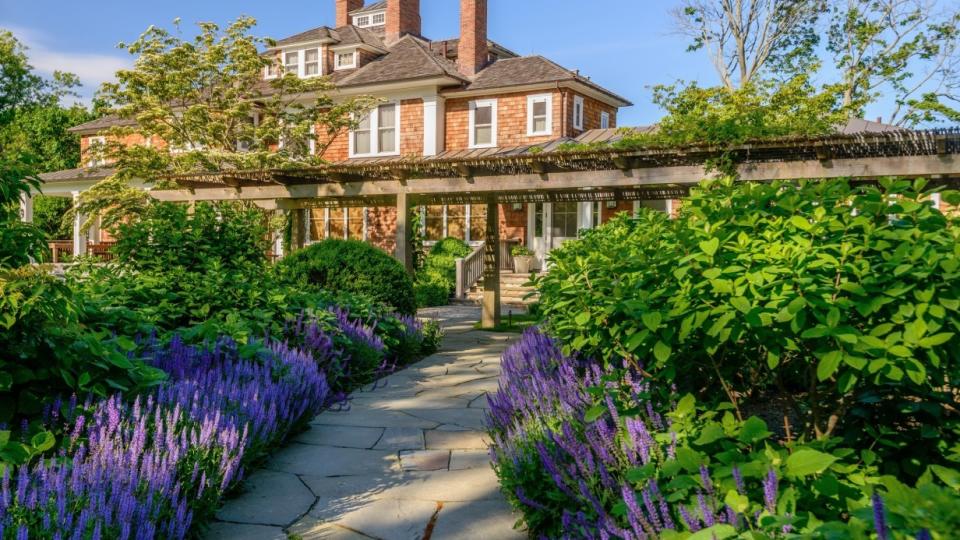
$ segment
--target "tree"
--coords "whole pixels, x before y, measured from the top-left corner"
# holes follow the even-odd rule
[[[894,99],[894,107],[886,116],[886,122],[907,126],[943,119],[960,120],[960,52],[957,47],[960,42],[960,9],[941,10],[936,0],[835,0],[828,35],[828,50],[832,53],[841,76],[843,103],[855,113],[862,113],[864,107],[886,93]]]
[[[724,87],[731,90],[744,88],[762,76],[770,74],[774,69],[789,76],[798,73],[808,66],[819,40],[815,24],[824,7],[822,0],[686,0],[675,12],[679,30],[693,40],[688,50],[707,50]]]
[[[279,67],[279,59],[265,56],[260,49],[274,42],[250,34],[257,21],[243,16],[223,29],[213,23],[200,23],[198,35],[189,40],[162,28],[150,27],[133,43],[120,45],[137,58],[132,69],[117,72],[117,82],[104,84],[98,97],[104,108],[133,124],[111,128],[107,134],[110,143],[94,151],[113,162],[117,174],[84,194],[83,210],[91,215],[104,211],[104,224],[108,226],[125,216],[140,214],[150,202],[142,192],[133,193],[126,187],[130,180],[138,179],[153,182],[171,175],[217,172],[228,170],[257,170],[322,164],[323,142],[322,129],[330,136],[354,125],[356,119],[376,102],[371,98],[332,99],[333,84],[325,77],[302,79],[291,73],[264,82],[264,69],[272,63]],[[123,144],[133,135],[145,136],[152,144],[133,145]]]

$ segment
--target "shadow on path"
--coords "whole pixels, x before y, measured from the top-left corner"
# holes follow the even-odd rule
[[[324,412],[311,421],[311,428],[275,454],[264,468],[249,475],[243,494],[227,502],[208,531],[207,539],[274,539],[272,538],[420,540],[475,539],[491,540],[525,538],[525,534],[512,528],[517,519],[503,498],[489,461],[486,436],[483,428],[487,393],[496,391],[502,353],[516,336],[475,331],[472,326],[479,318],[479,308],[464,305],[421,310],[420,317],[438,320],[446,332],[439,352],[352,395],[350,410]]]

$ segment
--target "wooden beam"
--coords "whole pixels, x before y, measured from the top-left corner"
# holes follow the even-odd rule
[[[185,190],[150,192],[155,199],[167,201],[345,198],[371,196],[449,194],[458,192],[491,194],[507,191],[539,191],[646,187],[662,185],[692,185],[715,174],[707,172],[703,166],[671,166],[622,170],[570,171],[533,174],[475,176],[468,178],[456,177],[409,179],[405,185],[395,180],[377,180],[332,184],[250,187],[237,190],[226,188],[196,189],[194,195]],[[936,175],[960,177],[960,155],[942,155],[846,159],[751,163],[738,166],[741,181],[844,178],[867,179],[891,176],[926,177]]]
[[[500,250],[499,227],[500,223],[499,204],[495,197],[487,200],[487,214],[484,249],[484,265],[483,280],[484,288],[482,302],[481,326],[485,329],[494,329],[500,324],[501,318],[500,265]]]
[[[412,247],[413,223],[411,211],[412,207],[406,193],[398,193],[397,198],[396,241],[395,253],[396,257],[411,276],[414,272]]]

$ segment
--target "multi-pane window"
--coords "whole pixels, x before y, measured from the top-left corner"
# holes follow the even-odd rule
[[[304,76],[314,76],[320,74],[320,53],[319,49],[309,49],[304,52],[305,56],[304,61]]]
[[[96,136],[88,138],[88,147],[87,151],[88,155],[88,167],[96,167],[106,165],[106,160],[104,155],[106,143],[106,138],[103,136]]]
[[[377,13],[372,16],[371,21],[371,26],[377,26],[385,24],[385,13]]]
[[[364,240],[364,221],[365,209],[361,207],[352,207],[347,209],[347,221],[346,230],[348,239],[359,240]]]
[[[347,231],[347,224],[345,219],[346,215],[346,209],[342,208],[330,208],[328,224],[329,238],[340,239],[345,239]]]
[[[397,151],[397,116],[396,112],[397,106],[394,104],[385,104],[378,108],[379,113],[378,138],[378,153],[392,153]]]
[[[289,73],[298,74],[299,70],[299,51],[294,51],[285,53],[284,58],[284,72]]]
[[[577,217],[579,204],[576,202],[559,202],[552,205],[552,224],[551,233],[554,238],[575,238],[578,233],[578,221]]]
[[[486,236],[486,204],[473,205],[426,206],[423,210],[424,224],[424,239],[428,242],[435,242],[447,237],[457,238],[469,242],[482,242]]]
[[[548,135],[552,134],[552,125],[550,113],[552,106],[552,95],[548,94],[540,95],[528,96],[528,135],[533,136]]]
[[[574,108],[573,115],[574,115],[573,122],[574,129],[583,130],[584,126],[584,99],[580,96],[574,96],[574,100],[573,104]]]
[[[369,26],[370,22],[370,17],[367,15],[360,16],[354,17],[354,25],[361,27]]]
[[[494,147],[497,143],[497,100],[479,100],[470,103],[470,118],[469,127],[470,131],[469,144],[472,147]]]
[[[399,106],[395,103],[387,103],[376,108],[360,121],[358,127],[352,131],[350,156],[378,155],[392,155],[398,152],[399,139],[398,116]]]
[[[358,155],[369,154],[373,153],[372,149],[371,132],[372,114],[364,117],[359,123],[353,134],[353,153]]]
[[[593,227],[598,227],[601,223],[602,219],[601,206],[601,202],[591,202],[591,222]]]
[[[265,69],[265,77],[269,79],[270,78],[275,78],[279,76],[280,69],[277,62],[278,62],[276,58],[271,58],[268,64]]]
[[[484,241],[486,237],[487,208],[485,204],[470,205],[470,216],[469,221],[470,241]]]
[[[348,69],[356,67],[356,55],[355,51],[350,51],[346,52],[338,52],[335,56],[335,69]]]
[[[601,129],[608,129],[610,126],[610,115],[606,112],[602,112],[600,118],[600,125]]]
[[[438,241],[444,238],[444,206],[429,206],[425,208],[424,230],[424,238],[428,241]]]

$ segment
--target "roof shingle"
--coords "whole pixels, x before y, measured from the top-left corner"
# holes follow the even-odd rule
[[[628,100],[604,88],[578,73],[567,69],[541,56],[526,56],[528,57],[508,58],[495,62],[481,71],[467,88],[468,91],[501,89],[516,86],[557,82],[579,82],[607,95],[630,105]]]

